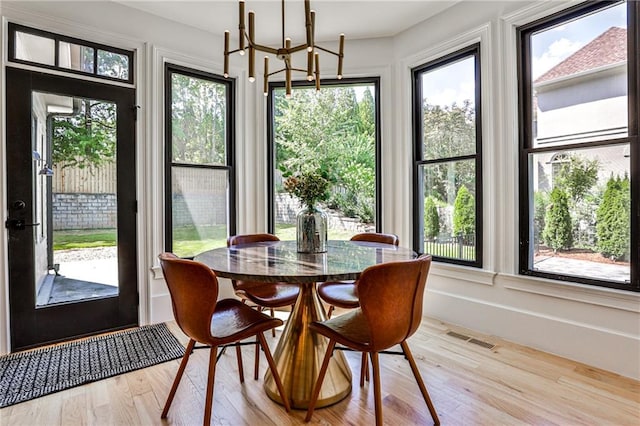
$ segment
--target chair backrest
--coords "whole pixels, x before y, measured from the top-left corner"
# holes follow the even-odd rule
[[[395,246],[399,246],[399,240],[397,236],[393,234],[378,233],[368,232],[357,234],[351,237],[351,241],[362,241],[382,243],[387,244],[391,244]]]
[[[227,238],[227,248],[232,246],[257,242],[280,241],[278,237],[272,234],[264,233],[259,233],[255,234],[249,234],[237,235],[231,236]],[[238,290],[238,286],[250,286],[256,283],[249,281],[231,280],[234,290]]]
[[[175,320],[183,332],[192,339],[202,343],[209,341],[211,337],[211,319],[215,309],[218,295],[218,281],[214,272],[207,266],[199,262],[179,258],[171,253],[161,253],[159,257],[164,276],[170,293]]]
[[[251,243],[255,242],[276,241],[281,241],[278,237],[272,234],[264,233],[260,233],[256,234],[251,234],[237,235],[231,236],[227,238],[227,247],[230,247],[234,245],[238,245]]]
[[[383,350],[402,342],[413,334],[418,328],[421,322],[422,316],[423,297],[428,273],[431,263],[431,255],[423,255],[417,259],[379,264],[365,269],[357,282],[360,307],[367,321],[372,338],[372,351],[378,351]]]

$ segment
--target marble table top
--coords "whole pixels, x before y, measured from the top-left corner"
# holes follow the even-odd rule
[[[362,271],[371,265],[394,261],[414,259],[416,255],[413,250],[386,244],[355,241],[332,241],[327,241],[327,252],[314,254],[296,252],[296,241],[279,241],[254,243],[214,249],[197,255],[194,259],[210,267],[218,276],[231,279],[270,282],[306,283],[327,281],[356,280]]]

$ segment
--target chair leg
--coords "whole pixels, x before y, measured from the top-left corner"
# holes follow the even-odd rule
[[[209,362],[208,377],[205,401],[204,426],[209,426],[211,421],[211,417],[213,397],[214,384],[215,380],[215,375],[217,352],[217,346],[213,346],[211,349]]]
[[[373,371],[374,391],[375,408],[376,426],[383,426],[382,403],[381,393],[380,374],[380,370],[378,354],[377,352],[371,352],[370,354]]]
[[[309,422],[313,414],[316,403],[319,396],[323,381],[327,371],[329,362],[332,356],[336,344],[336,340],[330,339],[317,380],[310,400],[306,416],[304,420],[305,422]]]
[[[439,425],[440,423],[437,413],[433,404],[430,398],[414,359],[406,341],[400,343],[404,353],[410,365],[411,369],[425,401],[428,407],[433,420],[435,425]]]
[[[264,351],[268,364],[277,387],[282,400],[285,407],[286,412],[290,412],[290,408],[291,409],[289,400],[286,394],[274,361],[269,348],[265,339],[263,333],[259,333],[257,336]]]
[[[239,376],[241,385],[244,381],[243,362],[242,357],[241,348],[238,344],[238,346],[236,346],[236,352],[238,367]]]
[[[256,335],[255,359],[254,364],[254,380],[258,380],[259,376],[259,370],[260,350],[260,342],[258,337]]]
[[[168,396],[163,410],[161,416],[162,420],[166,418],[176,392],[178,386],[183,374],[190,356],[193,350],[196,341],[191,338],[185,350],[185,353],[182,359],[171,389]]]
[[[369,380],[368,375],[368,361],[367,352],[362,352],[361,366],[360,383],[360,387],[364,386],[365,378],[365,376],[367,381]]]
[[[270,314],[272,318],[275,317],[274,310],[273,308],[270,308]],[[272,337],[276,338],[275,328],[273,328],[271,329],[272,333]]]
[[[335,306],[331,305],[330,306],[327,313],[327,318],[330,319],[334,310],[335,310]]]

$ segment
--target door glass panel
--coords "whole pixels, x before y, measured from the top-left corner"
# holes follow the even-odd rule
[[[55,42],[53,39],[22,32],[16,32],[15,45],[16,59],[39,63],[45,65],[55,66]]]
[[[33,157],[35,208],[34,216],[41,224],[34,227],[36,290],[36,305],[41,307],[53,304],[114,296],[118,295],[116,170],[116,104],[98,100],[55,95],[42,92],[32,92]]]

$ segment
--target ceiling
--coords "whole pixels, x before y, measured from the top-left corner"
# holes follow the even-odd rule
[[[328,41],[337,40],[339,34],[344,32],[346,39],[361,39],[392,36],[452,6],[460,0],[416,0],[404,1],[352,0],[348,1],[326,0],[311,0],[311,8],[316,11],[316,30],[315,37],[317,41]],[[137,9],[174,21],[222,36],[225,30],[231,30],[232,47],[238,42],[238,0],[147,1],[112,0],[123,5]],[[280,44],[282,36],[281,17],[281,0],[245,0],[245,11],[254,10],[256,14],[256,42],[260,44]],[[294,45],[304,40],[304,4],[302,0],[285,0],[286,37],[291,37]]]

